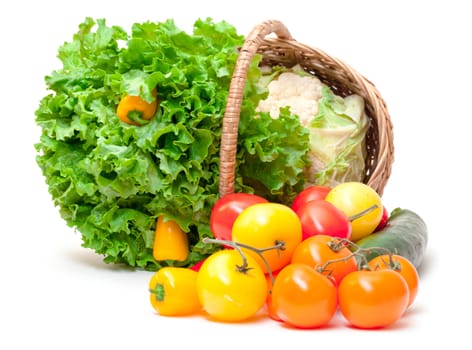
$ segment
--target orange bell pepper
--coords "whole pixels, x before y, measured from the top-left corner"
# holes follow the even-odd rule
[[[189,248],[188,237],[174,220],[165,220],[164,216],[160,215],[158,218],[155,232],[153,250],[153,256],[157,261],[166,260],[173,260],[182,261],[186,260],[189,254]]]
[[[149,120],[156,114],[158,104],[157,98],[150,103],[144,100],[139,96],[125,95],[120,101],[117,107],[116,112],[120,120],[129,124],[136,125],[141,125],[138,119]],[[156,88],[152,92],[153,96],[157,95]],[[133,113],[135,114],[133,117]]]

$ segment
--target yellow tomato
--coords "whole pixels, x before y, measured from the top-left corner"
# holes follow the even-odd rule
[[[245,320],[253,316],[263,307],[267,297],[267,284],[265,276],[258,264],[252,257],[247,256],[247,265],[244,269],[244,262],[239,252],[235,250],[231,250],[227,249],[216,252],[206,259],[202,265],[198,273],[197,284],[197,291],[200,302],[203,308],[208,314],[212,318],[219,321],[230,322],[236,322]]]
[[[190,269],[179,267],[163,267],[152,275],[149,283],[150,299],[151,304],[158,313],[163,316],[178,316],[196,313],[201,309],[197,294],[196,282],[198,273]]]
[[[383,208],[380,196],[372,187],[360,182],[347,182],[334,186],[324,199],[331,203],[343,212],[349,217],[356,215],[376,204],[377,208],[365,214],[358,218],[351,221],[352,226],[351,241],[357,241],[374,232],[382,217],[382,212]]]
[[[265,251],[262,254],[266,260],[272,272],[279,270],[290,262],[293,252],[302,239],[302,228],[300,220],[294,211],[287,206],[276,203],[260,203],[252,205],[244,210],[236,219],[233,225],[232,232],[232,240],[236,242],[244,244],[260,249],[271,247],[279,243],[283,244],[283,249],[273,249]],[[263,260],[258,254],[251,250],[247,249],[243,249],[244,253],[253,257],[260,265],[266,274],[268,270]]]

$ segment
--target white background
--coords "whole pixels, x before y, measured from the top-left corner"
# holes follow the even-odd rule
[[[465,1],[283,1],[120,1],[16,1],[3,4],[0,14],[1,43],[0,60],[0,140],[1,232],[0,267],[0,349],[50,348],[77,349],[117,349],[194,348],[199,349],[238,348],[338,348],[361,349],[375,347],[387,349],[424,347],[434,345],[461,348],[469,330],[472,291],[470,287],[471,240],[470,207],[471,190],[469,177],[470,141],[472,58],[470,51],[472,28]],[[133,22],[157,21],[173,18],[178,26],[189,31],[196,19],[210,17],[216,20],[225,20],[236,26],[241,34],[247,34],[253,26],[266,19],[278,19],[284,22],[298,41],[319,48],[348,63],[375,83],[387,102],[394,126],[395,158],[392,175],[382,198],[387,208],[402,207],[417,211],[428,224],[430,238],[428,252],[421,270],[421,284],[417,300],[401,321],[391,328],[378,331],[362,331],[347,327],[343,319],[337,316],[329,327],[320,330],[296,331],[267,320],[235,325],[211,322],[201,317],[166,318],[155,315],[149,303],[147,288],[150,272],[127,270],[103,264],[100,256],[81,247],[80,236],[65,225],[53,205],[35,159],[34,143],[38,141],[39,133],[34,114],[40,100],[46,93],[43,77],[60,66],[56,56],[58,47],[72,36],[86,16],[107,19],[108,25],[119,25],[128,30]]]

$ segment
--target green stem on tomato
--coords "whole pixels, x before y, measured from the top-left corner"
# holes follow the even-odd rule
[[[348,218],[349,221],[351,222],[361,217],[378,208],[378,206],[379,205],[375,204],[370,207],[360,212],[349,217]]]
[[[241,249],[244,248],[252,251],[256,253],[260,256],[264,263],[268,271],[269,277],[273,285],[274,281],[274,278],[269,264],[267,260],[262,254],[267,251],[276,249],[277,251],[285,249],[285,242],[281,241],[276,241],[275,245],[263,248],[258,248],[242,243],[229,240],[213,239],[214,238],[204,237],[202,240],[203,243],[212,243],[224,245],[229,246],[237,250],[240,255],[241,255],[243,262],[242,266],[238,266],[241,272],[247,272],[249,269],[247,259]]]
[[[340,238],[340,239],[333,240],[328,243],[328,246],[335,252],[337,252],[343,248],[348,247],[348,246],[352,247],[356,250],[361,249],[357,245],[348,239],[344,238]]]
[[[367,263],[365,256],[360,253],[356,252],[355,252],[343,257],[326,261],[323,265],[316,268],[317,271],[321,273],[325,272],[327,268],[329,265],[334,263],[346,261],[352,258],[352,257],[359,256],[360,258],[366,260],[363,262]]]
[[[242,272],[247,272],[249,269],[247,259],[243,252],[242,253],[241,247],[235,244],[235,242],[231,241],[222,240],[209,238],[210,237],[204,237],[202,241],[204,243],[208,243],[223,244],[229,246],[233,248],[239,253],[241,257],[243,262],[241,266],[237,266],[238,270]]]
[[[398,262],[393,260],[393,253],[389,253],[388,256],[388,262],[386,262],[383,258],[381,259],[383,263],[391,269],[394,270],[401,270],[401,263]],[[377,263],[376,268],[379,268],[379,266]]]
[[[354,251],[347,256],[336,259],[329,260],[324,264],[320,267],[317,268],[318,272],[324,272],[329,265],[330,264],[338,262],[346,261],[354,257],[359,257],[362,261],[359,267],[361,270],[370,269],[366,255],[375,250],[382,252],[389,256],[389,265],[393,266],[395,262],[393,261],[392,257],[392,253],[389,249],[382,247],[378,247],[362,248],[353,242],[347,239],[343,238],[335,241],[334,240],[328,243],[329,246],[335,253],[344,247],[350,246]]]

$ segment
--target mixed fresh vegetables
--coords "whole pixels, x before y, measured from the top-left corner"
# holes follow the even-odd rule
[[[200,307],[196,309],[189,304],[189,314],[203,313],[211,319],[224,322],[237,322],[263,315],[293,327],[309,329],[327,326],[339,311],[349,325],[362,329],[384,328],[399,320],[413,303],[418,292],[419,276],[417,268],[422,262],[427,242],[427,229],[422,219],[411,211],[397,208],[389,215],[379,196],[368,185],[358,182],[345,182],[331,188],[324,186],[311,186],[300,192],[290,206],[265,200],[261,197],[245,193],[234,193],[221,198],[216,203],[210,216],[215,238],[204,237],[204,244],[220,245],[220,249],[192,268],[181,267],[176,269],[192,271],[192,293],[196,294]],[[157,304],[154,285],[150,291],[151,301],[157,312],[166,305],[166,298],[160,298]],[[182,306],[188,301],[181,299]]]
[[[223,114],[232,74],[244,38],[227,22],[214,23],[211,19],[196,21],[192,35],[181,30],[172,22],[134,24],[129,35],[123,28],[87,18],[71,41],[60,47],[58,56],[64,66],[45,78],[50,94],[43,98],[36,113],[36,122],[42,129],[37,158],[54,201],[66,222],[82,234],[83,246],[102,254],[106,263],[120,263],[155,271],[149,283],[150,303],[161,316],[183,316],[202,312],[212,319],[227,322],[248,320],[261,313],[295,328],[319,328],[329,324],[338,310],[350,325],[359,328],[380,328],[396,323],[413,303],[418,291],[419,278],[417,270],[423,260],[428,238],[425,222],[413,211],[397,208],[389,214],[378,193],[364,183],[365,134],[368,126],[363,99],[357,95],[338,97],[315,76],[296,67],[260,67],[261,57],[257,56],[250,66],[242,104],[236,159],[235,193],[219,198],[218,193],[220,139]]]
[[[202,244],[202,238],[212,234],[209,221],[210,211],[218,198],[219,148],[226,99],[239,50],[245,39],[227,22],[214,23],[211,19],[196,21],[191,35],[179,29],[173,21],[137,23],[132,26],[130,34],[119,26],[108,26],[104,21],[87,18],[72,39],[61,46],[57,55],[63,65],[45,78],[50,93],[42,99],[35,120],[42,130],[40,141],[36,144],[38,164],[42,170],[53,199],[67,223],[81,233],[84,246],[102,254],[106,263],[118,263],[153,270],[170,265],[189,266],[215,251],[214,246]],[[360,181],[364,176],[364,136],[368,123],[364,111],[362,98],[354,95],[343,98],[337,96],[315,76],[302,71],[299,67],[261,67],[261,57],[257,55],[250,64],[242,104],[236,157],[235,192],[257,194],[271,201],[287,204],[305,187],[311,184],[328,185],[349,180]],[[185,260],[177,262],[156,259],[152,254],[158,217],[174,221],[188,237],[189,253]],[[304,108],[308,103],[314,108]]]

